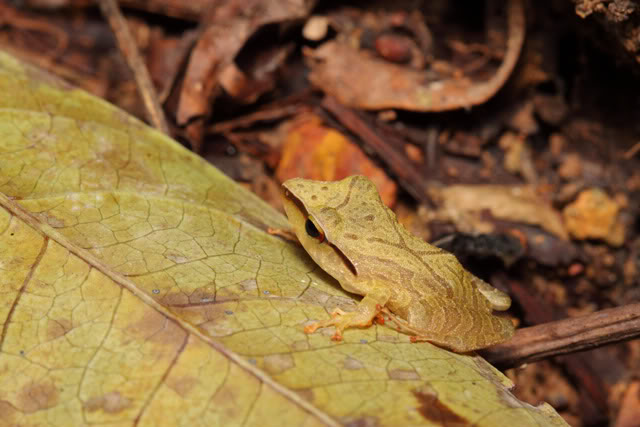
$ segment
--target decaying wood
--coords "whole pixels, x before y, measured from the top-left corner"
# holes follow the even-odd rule
[[[640,302],[615,308],[598,311],[591,314],[542,324],[517,330],[516,334],[509,340],[481,351],[482,355],[490,362],[500,368],[509,368],[555,356],[587,350],[597,347],[640,337]]]

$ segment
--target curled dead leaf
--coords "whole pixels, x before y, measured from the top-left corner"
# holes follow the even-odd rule
[[[568,235],[559,212],[538,196],[534,188],[529,186],[473,185],[453,185],[441,188],[432,187],[429,192],[431,197],[441,206],[436,214],[439,218],[452,221],[460,231],[472,233],[490,233],[495,229],[491,223],[482,218],[482,211],[488,211],[496,219],[539,226],[549,232],[564,240],[568,240]]]
[[[524,7],[522,0],[510,0],[506,5],[508,39],[503,62],[491,78],[485,81],[475,82],[465,77],[457,77],[434,79],[426,72],[388,62],[352,46],[348,39],[326,42],[317,49],[307,52],[310,60],[311,72],[309,77],[311,82],[347,106],[363,109],[380,109],[397,108],[415,111],[444,111],[462,108],[466,108],[486,102],[501,88],[511,73],[518,59],[524,40],[525,30]]]

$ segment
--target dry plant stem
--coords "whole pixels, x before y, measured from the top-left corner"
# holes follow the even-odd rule
[[[361,119],[360,114],[350,108],[346,107],[334,98],[326,95],[322,102],[322,107],[330,113],[346,128],[361,139],[364,144],[369,147],[381,158],[387,163],[395,175],[399,178],[405,188],[414,198],[430,206],[431,202],[427,195],[427,191],[429,184],[419,170],[407,159],[405,155],[397,150]]]
[[[640,302],[610,309],[603,310],[587,315],[550,322],[535,326],[519,329],[511,339],[505,342],[480,351],[481,355],[486,358],[489,362],[502,369],[509,368],[555,356],[582,351],[605,345],[640,337]]]
[[[212,133],[221,133],[228,132],[236,128],[248,127],[256,122],[261,121],[278,120],[293,115],[299,111],[301,106],[297,105],[290,105],[277,109],[264,109],[258,110],[253,113],[230,120],[224,122],[220,122],[208,127],[208,131]]]
[[[636,154],[639,152],[640,152],[640,142],[637,142],[628,150],[624,153],[623,157],[628,160],[629,159],[630,159]]]
[[[555,362],[562,366],[579,391],[580,399],[580,412],[584,415],[584,419],[588,419],[595,423],[602,421],[609,410],[607,390],[608,386],[601,374],[602,370],[620,365],[618,359],[614,357],[604,366],[595,356],[595,352],[581,352],[555,358]],[[505,280],[504,284],[509,291],[512,297],[522,308],[525,319],[532,324],[540,325],[568,318],[565,310],[546,303],[537,295],[531,293],[521,281]],[[499,280],[503,272],[494,277]]]
[[[297,114],[305,109],[309,109],[308,105],[312,94],[312,90],[308,88],[265,105],[251,113],[225,121],[215,123],[207,128],[207,133],[222,133],[229,132],[238,128],[247,128],[260,121],[267,121],[280,119]]]
[[[148,71],[123,15],[120,10],[116,0],[100,0],[99,3],[102,13],[108,20],[127,63],[132,71],[145,106],[147,111],[148,117],[152,125],[166,134],[170,134],[166,119]]]
[[[156,14],[168,16],[197,22],[207,10],[210,6],[211,0],[192,0],[188,1],[180,0],[122,0],[118,2],[128,7]]]

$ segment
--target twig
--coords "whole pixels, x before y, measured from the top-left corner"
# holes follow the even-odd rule
[[[533,362],[554,356],[582,351],[622,341],[640,337],[640,302],[610,309],[603,310],[587,315],[542,324],[536,326],[519,329],[513,337],[508,341],[480,351],[481,355],[491,363],[502,369],[519,366],[525,363]]]
[[[296,114],[305,108],[306,103],[308,103],[311,96],[311,91],[306,89],[301,92],[293,94],[274,102],[265,105],[251,113],[225,121],[216,123],[207,127],[207,133],[223,133],[231,131],[237,128],[246,128],[252,126],[257,122],[264,121],[276,120]]]
[[[127,63],[133,73],[141,96],[145,105],[150,122],[158,129],[169,135],[169,128],[155,89],[153,85],[148,71],[126,22],[120,10],[116,0],[100,0],[99,3],[102,13],[108,20]]]
[[[561,365],[578,389],[580,396],[580,410],[583,415],[594,423],[602,422],[604,418],[603,414],[608,413],[607,384],[601,374],[603,369],[615,369],[620,363],[616,356],[607,361],[607,367],[603,366],[601,361],[595,357],[594,352],[571,354],[556,358],[556,362]],[[503,284],[513,298],[522,309],[525,320],[534,325],[541,325],[565,319],[569,317],[563,309],[544,302],[538,295],[532,293],[522,281],[506,280]],[[500,281],[500,277],[504,277],[505,273],[497,273],[491,277],[493,281]]]
[[[628,150],[624,153],[623,157],[626,159],[631,159],[636,153],[640,152],[640,142],[637,142]]]
[[[364,144],[375,152],[386,163],[401,182],[406,190],[416,199],[430,206],[432,201],[429,199],[427,191],[430,183],[425,181],[424,177],[417,168],[406,159],[403,153],[396,150],[363,121],[360,114],[352,109],[343,105],[334,98],[330,96],[325,96],[321,105],[326,110],[347,129],[361,139]]]

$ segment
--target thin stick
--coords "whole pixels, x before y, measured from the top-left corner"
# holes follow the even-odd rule
[[[640,302],[615,308],[603,310],[587,315],[550,322],[535,326],[519,329],[509,341],[478,351],[489,362],[502,369],[513,367],[555,356],[582,351],[618,342],[640,337]]]
[[[120,10],[116,0],[100,0],[99,3],[102,13],[107,19],[117,40],[119,48],[123,54],[128,65],[134,75],[137,86],[146,108],[148,117],[153,126],[165,133],[169,135],[169,128],[155,89],[153,85],[148,71],[126,22]]]
[[[387,163],[392,171],[401,182],[406,191],[410,194],[417,200],[427,205],[431,205],[431,201],[428,196],[428,188],[430,183],[426,182],[420,170],[405,158],[407,157],[401,152],[395,149],[388,141],[390,137],[384,139],[361,118],[361,114],[350,108],[345,106],[331,96],[325,96],[321,104],[324,109],[330,113],[341,125],[361,139],[364,144],[369,147],[382,159]]]
[[[626,159],[631,159],[636,153],[640,152],[640,142],[637,142],[628,150],[624,153],[623,157]]]

